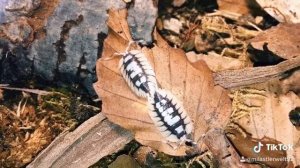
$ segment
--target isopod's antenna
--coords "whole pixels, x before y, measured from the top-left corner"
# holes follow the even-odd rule
[[[113,53],[112,55],[106,58],[101,59],[104,61],[108,61],[113,59],[117,56],[122,56],[127,53]]]
[[[130,42],[129,40],[128,46],[126,48],[125,53],[129,53],[128,52],[130,48],[133,43],[137,43],[136,42],[131,40]]]
[[[112,54],[112,55],[107,58],[103,58],[102,60],[104,61],[108,61],[115,58],[117,56],[123,56],[127,54],[130,48],[133,43],[137,43],[134,41],[129,41],[128,46],[126,48],[124,53],[121,53],[117,52]]]

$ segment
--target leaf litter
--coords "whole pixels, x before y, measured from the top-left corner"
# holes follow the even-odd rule
[[[171,48],[157,33],[156,35],[157,45],[150,49],[145,47],[141,48],[136,47],[144,53],[155,71],[160,87],[168,90],[174,94],[183,104],[194,123],[195,127],[193,135],[195,141],[199,140],[209,129],[217,127],[224,127],[230,116],[230,100],[225,90],[218,86],[214,86],[212,73],[203,61],[192,64],[188,62],[183,51],[178,49]],[[121,76],[118,67],[119,58],[112,59],[108,61],[104,59],[111,57],[115,53],[123,52],[131,39],[128,30],[128,26],[126,22],[126,10],[116,11],[110,10],[108,23],[109,31],[108,36],[104,42],[104,48],[101,59],[97,62],[97,72],[100,80],[94,86],[96,91],[102,100],[102,111],[107,117],[111,121],[121,126],[134,132],[136,140],[142,144],[172,155],[184,155],[187,149],[183,146],[175,150],[165,143],[163,138],[153,124],[148,114],[148,112],[146,100],[139,98],[132,93]],[[118,106],[113,104],[118,103]]]
[[[61,133],[75,128],[80,123],[84,121],[87,117],[92,115],[99,111],[99,108],[94,109],[90,108],[82,108],[81,105],[85,105],[82,100],[80,101],[67,92],[63,93],[54,91],[47,91],[34,89],[18,88],[5,86],[1,86],[2,90],[2,100],[0,100],[0,140],[0,165],[3,167],[23,167],[32,161],[34,157],[36,157],[39,152],[45,148]]]
[[[297,24],[283,24],[265,31],[271,24],[259,15],[253,15],[252,7],[244,1],[235,4],[239,10],[232,10],[232,2],[228,0],[218,0],[219,10],[199,17],[194,17],[197,11],[187,9],[175,11],[176,17],[181,16],[181,23],[173,19],[172,23],[179,25],[187,25],[188,29],[183,31],[177,27],[168,27],[168,22],[158,21],[156,25],[161,35],[155,30],[153,34],[156,44],[151,48],[137,46],[133,47],[142,51],[146,56],[155,70],[160,87],[169,90],[181,100],[194,122],[195,127],[194,136],[195,140],[201,139],[201,135],[207,133],[203,140],[205,147],[209,150],[189,161],[201,165],[203,160],[210,159],[217,159],[218,166],[225,167],[257,167],[258,165],[241,163],[239,158],[264,157],[291,157],[291,162],[282,161],[274,162],[263,161],[255,162],[269,167],[294,167],[300,164],[299,157],[299,127],[294,127],[289,118],[289,112],[299,107],[299,57],[299,50],[297,36]],[[184,147],[175,150],[164,143],[162,138],[149,117],[145,100],[137,98],[130,90],[120,75],[117,65],[119,57],[109,61],[99,60],[97,64],[97,69],[99,80],[95,85],[98,94],[103,101],[103,113],[112,121],[133,132],[137,141],[144,145],[171,155],[182,156],[191,151]],[[45,119],[41,116],[38,122],[32,122],[34,126],[27,125],[31,117],[39,114],[39,109],[33,108],[31,98],[25,95],[16,102],[12,108],[1,107],[1,119],[5,124],[12,120],[17,120],[15,125],[22,134],[12,138],[7,138],[12,142],[3,141],[1,157],[8,157],[7,144],[16,147],[9,158],[16,152],[18,161],[7,160],[6,164],[24,165],[29,162],[36,153],[52,140],[45,130],[39,131],[39,129],[44,129]],[[102,58],[107,58],[117,52],[123,52],[131,38],[126,21],[126,10],[119,11],[109,11],[110,17],[108,21],[109,34],[105,42]],[[259,141],[265,144],[293,144],[295,148],[291,151],[279,151],[271,153],[263,149],[259,156],[250,151]],[[50,114],[61,119],[59,115],[54,114],[56,108],[63,112],[67,106],[60,106],[49,98],[38,102],[41,107],[51,111]],[[166,28],[178,30],[178,37],[165,35],[162,30]],[[58,126],[60,131],[72,126],[74,120],[70,118],[70,121]],[[171,48],[169,44],[187,51],[193,50],[197,52],[187,54],[192,63],[188,62],[185,54],[182,50]],[[30,148],[33,143],[36,148],[28,153],[20,153],[19,143],[23,148]],[[69,106],[69,102],[65,102],[67,97],[60,94],[58,101],[64,102]],[[5,100],[5,91],[0,88],[0,99]],[[167,162],[175,163],[168,156],[160,164]],[[181,1],[179,6],[188,6],[189,2]],[[82,104],[77,112],[83,111],[86,106]],[[47,142],[43,141],[36,143],[36,139],[46,139]],[[290,14],[280,13],[284,17],[288,18]],[[220,84],[229,90],[223,89],[215,84]],[[158,19],[166,19],[161,14]],[[265,65],[274,65],[263,67],[253,67]],[[18,88],[22,91],[30,91],[22,88]],[[27,116],[24,124],[24,112]],[[226,141],[225,133],[230,142]],[[40,113],[45,116],[45,110]],[[219,63],[213,59],[220,59]],[[202,147],[199,140],[198,147]],[[271,25],[277,25],[274,21]],[[214,71],[214,79],[211,77]],[[279,10],[272,7],[274,11]],[[229,1],[230,6],[226,6]],[[202,38],[207,34],[207,38]],[[236,84],[232,85],[233,80]]]
[[[182,101],[195,125],[194,139],[199,139],[202,134],[207,133],[208,137],[203,141],[208,149],[214,149],[209,138],[209,133],[213,132],[212,137],[223,135],[222,131],[218,132],[217,129],[225,130],[226,135],[235,148],[225,143],[219,146],[221,149],[213,151],[214,156],[222,156],[231,155],[227,164],[224,158],[219,158],[220,165],[244,167],[251,166],[256,167],[252,164],[241,164],[239,157],[246,158],[260,157],[291,158],[291,161],[263,161],[251,162],[273,167],[299,166],[297,141],[299,133],[289,120],[289,112],[299,106],[299,97],[292,92],[299,93],[298,62],[298,42],[296,37],[297,25],[281,24],[274,28],[265,31],[250,24],[241,26],[250,26],[257,30],[248,31],[248,27],[246,31],[236,31],[235,33],[247,33],[251,36],[240,36],[225,29],[213,29],[218,33],[229,33],[238,43],[237,48],[233,45],[227,48],[223,46],[211,52],[209,48],[197,50],[197,43],[191,43],[185,39],[179,39],[162,35],[164,39],[156,32],[152,33],[157,43],[151,49],[144,47],[134,46],[145,54],[155,70],[160,87],[170,90],[174,94]],[[109,11],[110,16],[108,22],[109,34],[104,43],[104,50],[101,58],[97,64],[97,70],[100,80],[94,85],[103,102],[103,111],[109,120],[133,132],[137,141],[144,145],[171,155],[181,156],[189,152],[186,147],[174,150],[164,143],[163,139],[153,125],[147,113],[144,100],[137,98],[126,85],[120,75],[117,65],[119,58],[109,61],[100,60],[111,56],[116,52],[123,52],[131,38],[125,21],[126,11]],[[293,151],[276,151],[271,154],[264,149],[258,156],[249,151],[259,142],[266,144],[294,144]],[[230,86],[230,80],[236,81],[240,79],[245,80],[249,71],[251,75],[247,82],[241,82],[237,85],[226,87],[230,89],[225,90],[214,84],[212,77],[212,72],[219,72],[225,76],[229,75],[230,79],[220,78],[218,82],[227,79]],[[282,59],[275,63],[271,63],[272,67],[254,67],[260,64],[253,64],[253,53],[262,57],[258,61],[269,60],[257,51],[264,53],[268,52]],[[188,51],[194,47],[197,52],[186,54],[191,62],[186,60],[184,52],[170,47],[169,44],[174,44]],[[237,21],[242,18],[230,16],[224,16]],[[265,40],[270,48],[266,51],[263,45]],[[224,11],[210,15],[212,16],[223,15]],[[215,63],[214,57],[225,61]],[[163,20],[156,23],[158,27],[162,26]],[[263,79],[256,80],[255,76],[261,75]],[[119,107],[112,107],[115,102],[119,102]],[[224,137],[217,142],[225,142]],[[254,48],[258,49],[254,52],[250,50]],[[193,38],[198,35],[187,36]],[[237,71],[223,71],[235,69]],[[232,98],[228,103],[228,96]],[[289,46],[293,45],[290,52]],[[262,73],[266,73],[264,78]],[[215,73],[214,77],[219,74]],[[244,77],[240,72],[244,73]],[[190,80],[190,76],[194,77]]]

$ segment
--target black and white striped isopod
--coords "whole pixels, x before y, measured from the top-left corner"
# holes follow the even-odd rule
[[[183,106],[181,104],[176,98],[176,97],[169,92],[161,89],[157,89],[153,96],[148,98],[149,114],[155,125],[166,139],[167,141],[172,142],[180,143],[185,142],[192,142],[189,136],[190,136],[193,130],[193,125]]]
[[[121,53],[122,57],[119,63],[119,67],[122,75],[129,86],[135,94],[141,97],[147,98],[147,96],[153,94],[157,88],[157,83],[154,71],[151,66],[144,54],[140,51],[138,50],[134,50],[128,51],[128,49],[126,49],[125,53]]]

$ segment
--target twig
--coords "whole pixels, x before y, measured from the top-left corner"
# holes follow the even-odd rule
[[[20,88],[10,87],[6,84],[0,84],[0,89],[14,90],[19,91],[27,92],[39,95],[46,95],[52,93],[50,92],[36,89],[34,89]]]
[[[214,73],[214,76],[215,84],[219,85],[225,88],[230,88],[244,86],[258,83],[262,83],[267,81],[273,78],[279,77],[285,72],[300,66],[300,56],[293,58],[282,62],[278,64],[273,66],[261,67],[247,68],[239,70],[232,70]]]
[[[23,126],[23,121],[18,117],[16,113],[7,108],[7,107],[0,105],[0,110],[2,108],[6,109],[1,112],[5,112],[12,115],[14,118],[15,116],[15,119],[19,120],[22,124]]]
[[[100,113],[85,122],[72,132],[68,131],[59,135],[54,141],[35,158],[35,160],[28,165],[27,168],[46,167],[88,167],[92,165],[102,158],[119,150],[124,148],[125,144],[129,143],[133,138],[132,134],[116,125],[111,123]],[[101,135],[97,135],[97,132],[101,132]]]
[[[208,16],[222,16],[229,19],[233,20],[237,22],[241,22],[243,24],[241,25],[246,25],[250,26],[254,28],[258,31],[262,32],[263,30],[261,29],[255,24],[249,19],[247,19],[244,21],[243,22],[241,18],[244,16],[242,14],[234,13],[236,12],[222,11],[217,10],[213,13],[205,14]]]
[[[27,102],[27,98],[23,98],[22,98],[18,105],[17,112],[16,110],[17,117],[20,117],[22,113],[24,113]],[[22,103],[24,99],[25,99],[25,101],[23,105],[23,107],[22,104]],[[22,107],[21,109],[21,105]]]

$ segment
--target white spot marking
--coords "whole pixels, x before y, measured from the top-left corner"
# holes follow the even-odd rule
[[[141,83],[140,81],[136,81],[135,85],[139,87],[140,87]]]
[[[145,76],[144,76],[140,79],[141,83],[145,83],[147,81]]]
[[[170,107],[166,110],[168,114],[172,114],[174,111],[172,107]]]
[[[156,104],[156,108],[159,109],[161,107],[160,102],[157,102]]]
[[[180,120],[180,117],[178,116],[176,116],[172,118],[172,115],[168,115],[164,118],[168,125],[171,126],[176,123]]]
[[[129,56],[125,56],[124,61],[125,63],[129,61],[132,57],[132,55],[127,55]]]
[[[164,111],[164,110],[163,106],[162,106],[158,108],[158,111],[161,113],[165,112]]]
[[[178,134],[184,131],[182,124],[181,126],[180,126],[175,129]]]

